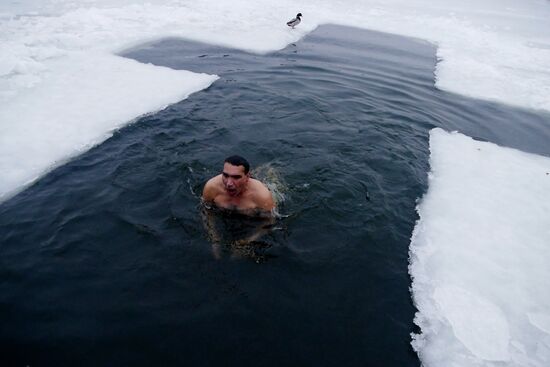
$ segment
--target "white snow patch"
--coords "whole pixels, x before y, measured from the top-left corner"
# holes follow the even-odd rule
[[[497,361],[509,361],[508,344],[510,339],[507,319],[499,307],[479,295],[475,295],[462,288],[454,286],[442,286],[436,288],[433,295],[435,301],[441,313],[445,316],[458,340],[473,354],[481,359]]]
[[[184,99],[191,93],[206,88],[218,77],[143,64],[133,60],[106,54],[77,53],[63,59],[50,62],[48,71],[38,80],[28,81],[33,85],[27,91],[9,99],[9,108],[0,108],[0,199],[14,192],[23,185],[29,184],[47,170],[59,165],[69,158],[109,138],[113,130],[146,113],[160,109],[171,103]]]
[[[435,128],[430,134],[430,162],[429,189],[417,208],[420,218],[413,233],[410,249],[410,273],[413,279],[412,289],[414,302],[418,309],[415,321],[421,328],[421,334],[413,336],[413,345],[425,366],[497,366],[530,366],[541,367],[550,365],[550,321],[548,311],[550,307],[550,230],[550,158],[534,155],[484,142],[476,141],[458,133],[448,133]]]
[[[550,335],[550,314],[548,313],[528,313],[528,318],[531,323],[538,328],[543,331]]]

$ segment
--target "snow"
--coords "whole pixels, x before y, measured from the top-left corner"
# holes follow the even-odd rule
[[[458,133],[449,133],[437,128],[430,132],[430,163],[429,188],[417,208],[420,218],[413,233],[410,249],[410,273],[413,280],[412,289],[414,302],[418,309],[415,321],[421,328],[421,334],[413,336],[413,346],[426,367],[437,366],[550,366],[550,244],[550,158],[530,154],[486,142],[476,141]]]
[[[452,1],[358,0],[247,1],[177,0],[89,0],[77,2],[70,0],[22,0],[0,2],[0,156],[0,201],[7,198],[38,177],[62,162],[107,138],[112,131],[142,114],[160,109],[210,85],[214,78],[180,71],[172,71],[152,66],[140,66],[115,56],[118,52],[140,43],[166,37],[178,37],[232,47],[258,53],[264,53],[283,48],[325,23],[342,24],[425,39],[438,45],[439,62],[435,71],[437,87],[454,92],[529,108],[550,110],[550,74],[546,71],[550,62],[550,5],[542,0],[515,1],[511,0]],[[284,24],[298,12],[304,13],[302,24],[292,31]],[[153,90],[144,85],[154,80],[157,87]]]
[[[44,172],[45,168],[59,165],[68,158],[108,138],[113,130],[141,115],[186,98],[192,92],[203,89],[212,83],[217,77],[142,64],[130,59],[105,54],[77,53],[48,63],[48,72],[42,76],[40,81],[10,101],[10,106],[0,110],[0,121],[6,122],[11,120],[12,124],[7,126],[3,123],[0,138],[0,166],[3,172],[0,182],[5,192],[30,182]]]
[[[455,336],[463,345],[475,355],[485,360],[496,361],[509,361],[508,346],[510,339],[507,319],[500,308],[479,294],[473,294],[465,289],[455,286],[440,286],[435,288],[433,296],[437,307],[447,320],[452,328]]]

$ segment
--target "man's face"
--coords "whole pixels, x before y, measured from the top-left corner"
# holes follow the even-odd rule
[[[227,193],[231,196],[237,196],[241,194],[246,188],[248,181],[249,175],[244,173],[244,166],[235,166],[225,162],[222,173],[222,181],[225,189]]]

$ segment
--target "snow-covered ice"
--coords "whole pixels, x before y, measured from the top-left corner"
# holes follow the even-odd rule
[[[10,101],[10,108],[0,109],[0,121],[13,123],[9,126],[3,125],[0,136],[0,166],[2,170],[0,181],[5,193],[38,177],[46,168],[63,163],[67,158],[107,139],[114,129],[141,115],[186,98],[191,93],[206,87],[216,80],[214,76],[145,65],[126,58],[101,54],[92,56],[78,54],[48,63],[48,71],[39,83]]]
[[[393,0],[338,1],[328,0],[275,1],[213,0],[90,0],[79,2],[68,0],[20,0],[0,3],[0,156],[0,200],[7,198],[23,186],[66,159],[109,136],[109,132],[145,112],[157,110],[209,85],[214,79],[189,73],[142,66],[126,61],[124,76],[118,75],[124,62],[115,56],[117,52],[142,42],[168,37],[179,37],[263,53],[283,48],[324,23],[342,24],[425,39],[438,45],[438,59],[435,83],[439,88],[479,98],[489,99],[530,108],[550,110],[550,26],[550,7],[548,2],[537,0],[467,0],[463,1]],[[304,14],[303,22],[293,31],[284,23],[299,11]],[[154,79],[157,89],[144,86]]]
[[[410,273],[413,279],[412,292],[418,311],[415,321],[421,328],[421,334],[414,336],[413,345],[426,367],[467,366],[523,366],[544,367],[550,364],[550,158],[530,154],[486,142],[477,141],[458,133],[448,133],[438,128],[430,132],[430,160],[429,189],[418,206],[419,219],[413,234],[410,249]]]

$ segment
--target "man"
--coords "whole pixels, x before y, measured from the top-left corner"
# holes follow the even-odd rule
[[[240,156],[234,155],[225,159],[222,173],[210,179],[205,185],[202,196],[204,202],[214,204],[218,207],[239,212],[248,215],[259,215],[271,212],[274,207],[274,202],[270,191],[263,183],[255,179],[251,178],[249,172],[250,166],[247,160]]]

